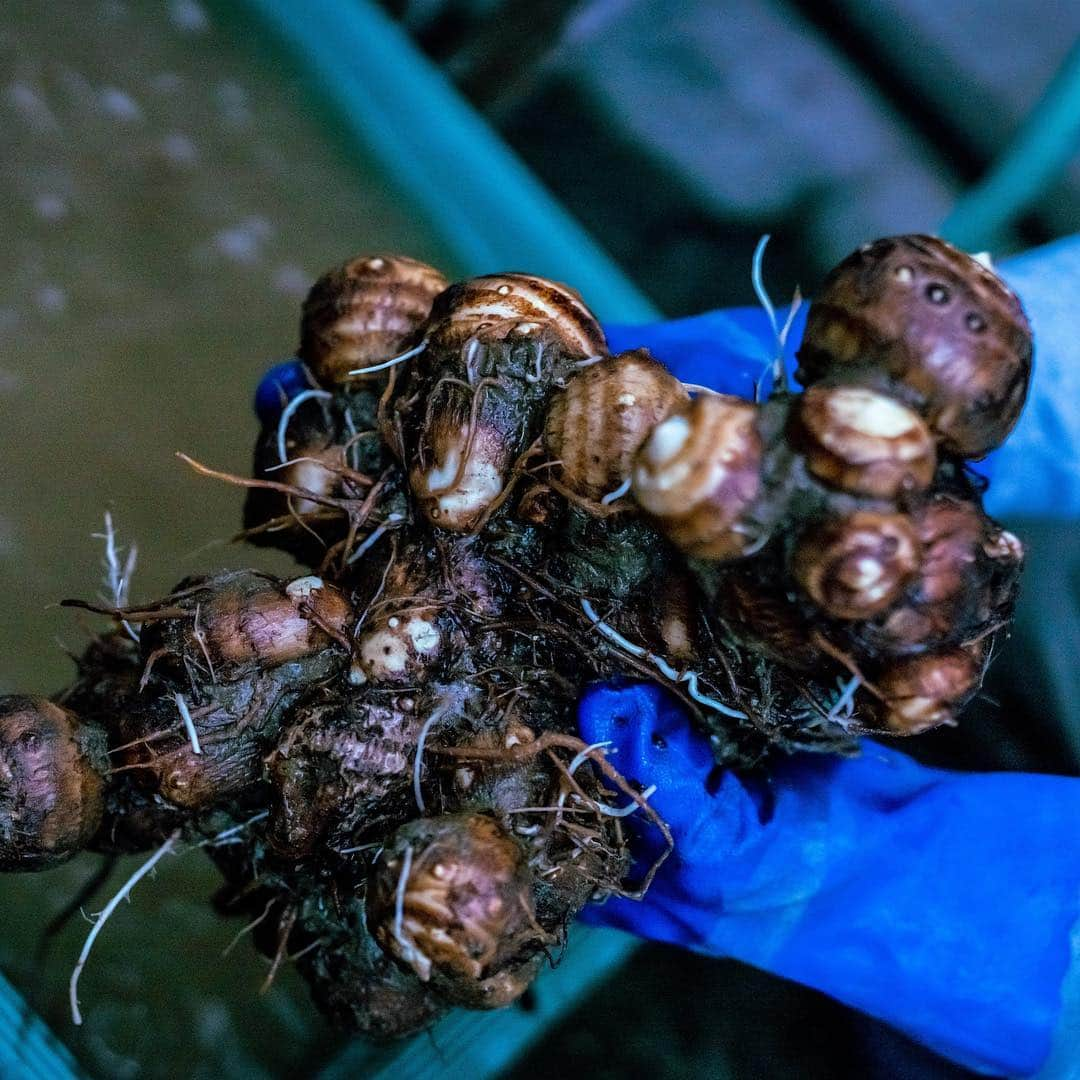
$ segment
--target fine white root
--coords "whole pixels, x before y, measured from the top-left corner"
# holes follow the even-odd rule
[[[802,295],[801,290],[797,285],[794,290],[790,307],[784,323],[780,330],[777,340],[778,348],[782,354],[796,317],[802,304]]]
[[[774,305],[764,284],[763,277],[763,262],[764,254],[770,238],[770,234],[763,234],[756,245],[752,260],[751,277],[753,288],[758,300],[768,317],[775,338],[779,339],[779,328]]]
[[[628,478],[616,488],[601,497],[600,501],[601,505],[608,505],[616,501],[626,495],[631,490],[631,480]]]
[[[525,381],[531,384],[537,384],[541,382],[543,377],[542,368],[543,349],[539,346],[535,348],[534,365],[534,372],[525,372]]]
[[[841,688],[841,692],[835,703],[831,706],[827,718],[830,723],[850,719],[853,711],[853,703],[854,694],[862,684],[862,678],[856,674]]]
[[[69,998],[73,1022],[77,1027],[83,1023],[78,1001],[78,982],[94,944],[105,923],[123,900],[128,898],[131,892],[141,879],[149,874],[165,855],[172,851],[181,834],[181,830],[177,828],[153,854],[149,859],[132,874],[96,919],[85,942],[69,982]]]
[[[221,846],[229,842],[252,825],[267,818],[270,813],[268,809],[254,815],[246,821],[231,827],[202,842],[199,846],[210,847]]]
[[[194,754],[201,755],[202,751],[195,725],[185,698],[178,691],[174,696],[175,703],[182,719]]]
[[[571,760],[567,771],[569,776],[573,776],[577,769],[598,750],[603,750],[611,745],[611,740],[606,740],[589,745],[581,751]]]
[[[402,867],[397,885],[395,897],[395,914],[393,935],[400,951],[400,958],[412,968],[425,983],[430,977],[431,960],[417,948],[415,944],[404,934],[404,901],[413,860],[413,850],[411,845],[406,847],[402,857]]]
[[[424,747],[426,739],[432,727],[445,716],[449,708],[448,703],[442,703],[435,708],[425,721],[419,733],[416,752],[413,765],[413,788],[416,804],[421,814],[427,812],[421,789],[421,777]]]
[[[404,520],[405,515],[399,512],[391,512],[381,524],[375,528],[355,550],[346,558],[346,564],[350,565],[360,558],[388,531],[395,525]]]
[[[765,250],[770,239],[770,234],[764,234],[756,246],[752,261],[751,276],[752,285],[756,296],[767,315],[773,334],[776,352],[769,365],[772,373],[772,392],[786,392],[790,390],[784,361],[784,352],[787,339],[801,303],[801,293],[797,287],[783,327],[778,323],[776,311],[763,280],[763,261]],[[760,396],[760,385],[758,387],[756,396]]]
[[[795,715],[800,722],[811,727],[818,727],[827,723],[836,723],[846,729],[854,711],[854,696],[859,687],[863,685],[863,679],[857,675],[848,680],[837,678],[837,691],[828,694],[824,703],[812,702],[809,706],[798,711]]]
[[[591,744],[579,752],[571,761],[567,769],[567,775],[572,777],[578,768],[586,761],[591,759],[596,752],[607,753],[606,748],[611,745],[611,740]],[[634,802],[620,809],[613,808],[594,800],[590,800],[590,804],[601,814],[611,817],[624,817],[641,808],[640,803]],[[641,793],[641,799],[646,800],[656,793],[657,787],[655,783]],[[562,808],[567,793],[560,793],[558,808]]]
[[[638,810],[642,808],[639,802],[633,802],[622,808],[612,808],[593,799],[592,803],[596,810],[605,816],[623,818]],[[641,792],[641,800],[647,800],[656,792],[657,787],[654,783]]]
[[[121,550],[117,543],[114,523],[110,511],[104,513],[104,533],[93,534],[93,538],[103,540],[105,545],[104,558],[105,577],[104,579],[105,593],[102,598],[118,610],[127,607],[131,579],[133,575],[137,559],[137,546],[132,543],[121,563]],[[122,620],[122,625],[132,641],[139,642],[139,633],[127,620]]]
[[[581,598],[582,609],[589,620],[604,637],[634,657],[646,660],[654,665],[664,677],[677,684],[685,684],[688,695],[696,702],[723,715],[736,719],[749,719],[746,713],[731,707],[708,695],[701,692],[698,686],[699,673],[692,671],[678,672],[667,660],[631,642],[598,616],[589,600]]]
[[[421,353],[426,349],[427,343],[426,339],[418,345],[379,364],[368,367],[350,370],[348,374],[352,376],[364,375],[378,372],[395,366]]]
[[[331,400],[333,395],[326,391],[318,389],[309,389],[302,392],[290,400],[283,411],[279,420],[277,432],[277,446],[280,463],[285,464],[287,460],[287,450],[286,441],[288,426],[297,409],[305,402],[312,399]]]

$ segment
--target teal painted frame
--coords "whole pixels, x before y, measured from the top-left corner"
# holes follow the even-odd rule
[[[305,88],[317,94],[326,110],[324,120],[358,157],[375,164],[457,258],[467,274],[521,269],[573,283],[602,321],[629,323],[653,321],[660,314],[588,232],[577,222],[379,7],[363,0],[211,0],[223,19],[233,24],[239,19],[283,49]]]
[[[4,977],[0,974],[0,1076],[12,1080],[76,1080],[83,1075],[70,1053]]]
[[[1045,194],[1080,150],[1080,44],[1079,40],[1072,47],[1040,99],[1025,119],[1012,141],[983,178],[960,198],[940,229],[942,236],[961,247],[970,250],[992,249],[1003,231]]]

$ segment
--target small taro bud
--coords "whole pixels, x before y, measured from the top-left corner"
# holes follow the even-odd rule
[[[375,864],[369,883],[367,914],[370,931],[385,951],[413,970],[422,981],[432,981],[451,1000],[468,1001],[476,1007],[490,988],[493,1007],[508,1003],[508,984],[519,994],[527,987],[528,979],[507,979],[502,972],[519,968],[536,950],[529,946],[542,937],[535,922],[531,875],[523,849],[495,820],[482,814],[419,819],[401,827]]]
[[[550,456],[560,462],[558,475],[561,482],[577,494],[594,501],[619,488],[629,476],[633,456],[655,426],[690,397],[681,383],[643,349],[608,357],[583,369],[570,379],[565,389],[553,397],[544,430],[544,443]]]
[[[341,497],[341,474],[346,464],[345,447],[317,435],[310,441],[303,439],[304,431],[299,438],[291,431],[287,446],[287,463],[280,462],[276,439],[268,439],[260,446],[253,471],[257,477],[281,482],[322,497]],[[280,492],[253,488],[245,510],[245,527],[252,528],[272,518],[330,513],[321,502],[298,495],[287,496]]]
[[[367,627],[357,643],[357,659],[352,676],[353,684],[362,684],[360,675],[374,683],[415,683],[441,656],[445,642],[445,631],[440,625],[437,609],[418,609],[414,607],[399,615],[392,614],[380,617]]]
[[[433,525],[454,532],[467,532],[475,526],[502,493],[515,448],[508,445],[505,432],[498,426],[487,425],[483,416],[478,417],[474,428],[470,428],[468,419],[460,424],[455,412],[435,416],[425,435],[428,462],[427,466],[417,465],[410,471],[410,485],[423,513]]]
[[[687,555],[712,559],[734,558],[745,553],[764,538],[748,517],[762,489],[763,442],[756,426],[758,411],[754,405],[728,395],[703,395],[658,424],[636,456],[632,474],[632,493],[639,504],[655,520],[659,528]]]
[[[947,451],[969,458],[979,458],[1004,441],[1014,426],[1024,405],[1031,368],[1032,334],[1020,302],[999,277],[976,260],[934,236],[903,236],[875,241],[849,256],[832,271],[811,307],[799,354],[798,379],[806,386],[832,374],[869,368],[887,377],[924,418]]]
[[[446,288],[447,282],[435,268],[404,256],[380,255],[361,256],[325,273],[314,285],[303,305],[299,354],[321,385],[332,388],[366,376],[352,376],[349,372],[371,367],[396,355],[427,318],[434,298]]]
[[[353,616],[352,607],[341,592],[315,575],[284,582],[252,571],[239,571],[200,581],[196,587],[182,589],[179,605],[189,612],[187,616],[149,623],[142,637],[143,651],[148,655],[159,649],[212,666],[217,676],[234,674],[255,667],[269,668],[313,654],[327,647],[335,636],[343,632]]]
[[[41,697],[0,696],[0,871],[43,869],[63,861],[84,847],[100,825],[103,813],[103,777],[107,769],[103,736],[96,728],[84,727],[69,712]]]
[[[865,619],[882,611],[895,602],[919,567],[919,543],[912,523],[902,515],[864,511],[811,530],[800,539],[795,549],[792,562],[793,575],[817,606],[827,615],[846,620]]]
[[[921,509],[915,518],[925,554],[920,584],[920,598],[929,604],[944,603],[952,600],[964,591],[977,586],[972,572],[978,562],[989,559],[1005,568],[1018,567],[1023,557],[1023,547],[1014,535],[999,528],[989,520],[976,503],[947,496],[940,496]]]
[[[879,724],[890,732],[901,735],[915,735],[942,725],[954,723],[956,714],[976,692],[981,684],[983,664],[973,650],[955,649],[944,652],[930,653],[895,661],[876,679],[876,686],[885,699],[872,706]]]
[[[855,494],[879,498],[894,498],[903,491],[922,491],[931,483],[936,463],[935,445],[926,426],[916,413],[891,397],[861,386],[813,386],[801,396],[797,414],[797,443],[805,455],[808,470],[829,486]]]
[[[1024,550],[1018,539],[992,522],[976,503],[949,495],[938,495],[912,515],[922,551],[921,567],[908,592],[909,601],[890,613],[882,625],[882,644],[891,651],[901,652],[967,637],[1011,607]]]
[[[324,400],[303,401],[280,436],[276,422],[263,431],[256,445],[252,473],[258,479],[290,485],[312,494],[312,498],[258,486],[248,490],[244,505],[244,527],[248,532],[245,538],[256,545],[279,547],[292,553],[305,562],[318,564],[325,555],[326,548],[343,536],[347,528],[342,514],[314,497],[341,498],[347,496],[342,477],[348,463],[344,443],[349,436],[347,429],[340,430],[336,410],[329,408]]]
[[[513,331],[514,336],[527,337],[543,329],[553,333],[565,358],[574,360],[606,354],[607,348],[603,331],[577,292],[566,285],[536,276],[514,273],[504,273],[473,278],[450,286],[433,305],[427,338],[434,350],[456,352],[464,348],[470,339],[489,333],[499,338]]]

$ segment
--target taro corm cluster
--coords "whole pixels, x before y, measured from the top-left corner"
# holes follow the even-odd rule
[[[414,1032],[452,1005],[493,1009],[518,999],[590,899],[644,893],[656,866],[630,866],[627,823],[671,837],[643,790],[575,732],[574,703],[587,683],[617,677],[655,680],[679,698],[727,767],[767,770],[771,755],[801,749],[849,752],[859,731],[911,734],[948,722],[977,691],[995,638],[1007,629],[1022,555],[1020,542],[985,516],[967,459],[980,458],[1006,438],[1024,404],[1032,337],[1018,301],[991,271],[937,239],[912,235],[868,244],[835,269],[811,310],[797,370],[803,393],[779,389],[759,404],[684,386],[642,349],[611,356],[596,320],[573,289],[527,274],[505,273],[449,285],[435,269],[396,255],[361,256],[319,279],[303,307],[299,360],[264,410],[252,479],[190,465],[248,489],[243,537],[292,552],[306,571],[289,581],[250,570],[184,580],[161,601],[101,611],[114,623],[82,656],[74,685],[55,698],[0,698],[0,868],[19,871],[52,866],[79,851],[134,852],[201,843],[224,874],[218,907],[248,919],[275,972],[285,958],[299,965],[320,1005],[340,1024],[382,1037]]]

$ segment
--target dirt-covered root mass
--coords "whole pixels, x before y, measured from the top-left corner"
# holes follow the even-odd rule
[[[655,680],[680,700],[725,766],[751,771],[792,750],[853,753],[859,731],[907,735],[952,722],[978,689],[995,640],[1009,629],[1023,546],[982,512],[979,481],[966,464],[1001,443],[1017,420],[1030,374],[1031,334],[1017,299],[981,264],[932,237],[898,237],[868,245],[840,264],[811,308],[795,392],[781,384],[753,403],[683,385],[643,349],[611,355],[600,326],[573,288],[523,273],[501,273],[449,285],[436,270],[398,255],[362,255],[325,274],[305,301],[293,382],[266,406],[251,478],[185,458],[198,471],[247,489],[242,538],[292,552],[304,570],[286,581],[249,569],[184,580],[159,601],[113,608],[73,601],[113,620],[79,660],[75,683],[55,698],[0,698],[0,869],[34,871],[80,852],[161,852],[201,844],[223,873],[218,910],[241,919],[271,963],[268,982],[285,961],[300,966],[319,1005],[340,1024],[381,1038],[417,1031],[449,1007],[498,1008],[516,1000],[563,947],[568,926],[585,904],[612,894],[642,897],[658,867],[631,864],[628,829],[655,829],[666,857],[673,839],[642,788],[576,734],[575,703],[588,683],[619,678]]]

